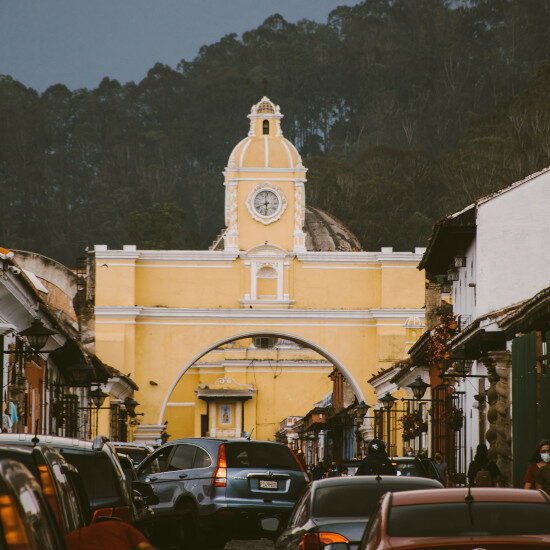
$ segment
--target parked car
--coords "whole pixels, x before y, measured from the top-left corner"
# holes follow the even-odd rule
[[[352,550],[357,548],[370,516],[383,494],[389,491],[400,491],[414,489],[426,489],[443,488],[442,484],[436,480],[416,477],[376,476],[353,476],[328,478],[312,482],[296,505],[286,528],[280,535],[276,543],[276,550],[314,549],[318,550],[330,544],[343,543]]]
[[[445,485],[445,480],[434,465],[434,460],[429,458],[409,457],[392,457],[391,462],[396,468],[398,476],[405,476],[426,477],[438,480]]]
[[[308,477],[300,463],[288,447],[280,443],[234,439],[198,438],[189,438],[172,441],[162,446],[137,467],[139,479],[152,484],[160,502],[153,508],[157,516],[171,519],[172,530],[169,536],[183,538],[207,533],[214,534],[218,540],[229,539],[234,532],[241,538],[257,536],[261,529],[259,521],[266,516],[276,516],[281,522],[286,520],[299,496],[309,481]]]
[[[26,466],[41,486],[43,493],[59,524],[62,534],[67,534],[72,531],[88,524],[90,517],[89,501],[82,496],[75,484],[76,470],[72,465],[68,464],[58,451],[48,446],[37,445],[31,448],[27,447],[1,445],[0,450],[0,459],[11,459],[19,462]]]
[[[371,519],[361,541],[361,550],[386,550],[430,548],[443,548],[450,550],[481,548],[485,550],[507,548],[516,548],[524,550],[538,549],[550,546],[550,499],[543,491],[503,488],[456,488],[433,491],[413,491],[386,494]]]
[[[100,518],[115,517],[131,523],[140,519],[143,514],[136,506],[127,485],[124,473],[116,452],[105,437],[99,436],[93,441],[88,441],[62,437],[26,434],[0,434],[0,444],[5,444],[21,446],[34,446],[38,444],[45,444],[58,450],[65,459],[77,469],[81,476],[90,502],[90,507],[93,515],[92,522]],[[139,486],[139,492],[147,492],[147,487]]]
[[[120,453],[127,455],[133,462],[136,467],[148,456],[154,451],[153,447],[149,445],[141,443],[129,442],[125,442],[115,441],[111,443],[120,455]]]
[[[3,458],[0,462],[0,548],[7,550],[65,550],[65,544],[57,522],[50,508],[47,504],[41,488],[35,478],[21,462]]]

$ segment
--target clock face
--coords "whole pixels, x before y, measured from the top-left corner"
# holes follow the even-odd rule
[[[280,202],[277,194],[272,191],[263,189],[256,194],[254,198],[253,203],[254,208],[259,215],[264,217],[268,217],[274,215],[279,208]]]

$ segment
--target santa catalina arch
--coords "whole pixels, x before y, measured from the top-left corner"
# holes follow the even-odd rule
[[[410,318],[423,319],[424,277],[416,268],[423,251],[395,252],[390,247],[374,252],[361,251],[356,238],[335,218],[306,204],[307,171],[297,150],[282,134],[280,108],[264,97],[250,110],[250,133],[233,150],[224,171],[226,228],[209,250],[138,250],[130,244],[118,251],[95,245],[95,324],[96,354],[122,372],[131,375],[141,389],[135,394],[143,416],[134,436],[141,439],[158,437],[166,420],[171,437],[197,436],[207,433],[239,436],[246,431],[261,439],[273,438],[281,419],[305,414],[331,388],[327,375],[335,366],[346,375],[358,399],[372,404],[376,397],[367,381],[378,370],[403,357],[409,342],[417,340],[410,332]]]

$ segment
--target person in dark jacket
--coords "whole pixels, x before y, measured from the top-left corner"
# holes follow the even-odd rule
[[[391,462],[386,451],[386,445],[383,440],[373,439],[368,443],[368,453],[359,466],[355,475],[398,475],[395,467]]]
[[[498,467],[494,461],[489,459],[487,448],[485,444],[479,444],[476,449],[476,452],[474,458],[469,466],[467,475],[470,486],[498,486],[502,484],[502,475]]]

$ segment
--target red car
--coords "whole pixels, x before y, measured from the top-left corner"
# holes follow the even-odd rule
[[[361,550],[391,550],[445,548],[446,550],[537,549],[550,546],[550,500],[544,492],[533,490],[498,488],[456,488],[434,490],[408,491],[397,493],[387,493],[382,499],[377,511],[372,515],[361,541]]]

